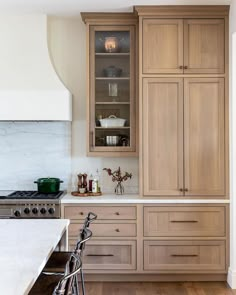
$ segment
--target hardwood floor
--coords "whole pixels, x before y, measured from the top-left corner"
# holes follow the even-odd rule
[[[227,283],[221,282],[198,282],[162,283],[117,283],[87,282],[86,285],[86,294],[89,295],[236,295],[236,290],[231,290]]]

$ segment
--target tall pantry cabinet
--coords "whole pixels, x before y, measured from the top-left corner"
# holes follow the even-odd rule
[[[141,166],[140,173],[141,191],[144,196],[162,196],[204,198],[228,198],[228,6],[211,6],[177,7],[157,6],[153,7],[137,6],[135,10],[139,16],[139,52],[140,56],[139,61],[140,76],[139,80],[140,102],[140,131],[141,137],[140,158]]]

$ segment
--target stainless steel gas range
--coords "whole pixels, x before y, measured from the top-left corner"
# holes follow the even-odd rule
[[[0,191],[0,219],[5,218],[60,218],[60,201],[65,193],[63,190],[57,193],[43,194],[36,191]]]

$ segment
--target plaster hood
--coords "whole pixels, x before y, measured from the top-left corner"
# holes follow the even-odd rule
[[[54,69],[49,56],[47,41],[47,15],[1,15],[0,20],[0,38],[1,42],[0,51],[0,121],[72,121],[72,99],[71,94],[58,77]]]

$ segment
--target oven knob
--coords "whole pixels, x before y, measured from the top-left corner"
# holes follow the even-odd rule
[[[38,209],[37,208],[33,208],[32,210],[33,214],[37,214],[38,213]]]
[[[20,217],[21,215],[20,211],[19,210],[15,210],[14,213],[14,214],[16,217]]]
[[[29,214],[30,213],[30,209],[29,208],[25,208],[24,211],[25,214]]]
[[[54,214],[55,210],[54,208],[49,208],[48,212],[50,213],[48,214]]]
[[[41,208],[40,212],[42,213],[40,214],[45,214],[46,213],[46,209],[45,208]]]

